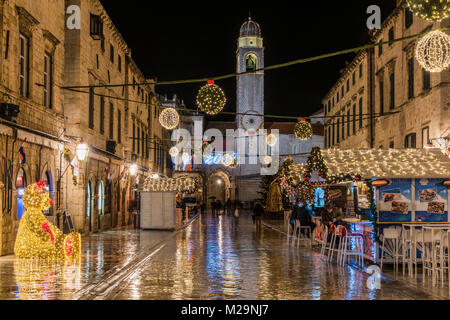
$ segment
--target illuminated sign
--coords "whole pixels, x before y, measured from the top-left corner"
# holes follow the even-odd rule
[[[212,154],[208,156],[203,158],[204,164],[207,165],[223,165],[223,161],[222,163],[223,158],[223,154]],[[234,158],[235,160],[237,157],[237,153],[235,152],[231,154]],[[228,154],[230,154],[229,152]]]

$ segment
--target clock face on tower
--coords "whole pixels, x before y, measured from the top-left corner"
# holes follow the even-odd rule
[[[241,126],[246,130],[257,130],[261,128],[262,122],[262,116],[257,112],[253,110],[251,110],[245,114],[241,119]]]

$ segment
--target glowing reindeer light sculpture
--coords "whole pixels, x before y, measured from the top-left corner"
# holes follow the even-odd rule
[[[20,222],[14,250],[17,257],[21,259],[45,259],[58,260],[79,259],[81,254],[81,235],[75,232],[65,235],[55,226],[48,221],[42,211],[49,209],[53,203],[43,181],[30,185],[26,190],[23,199],[23,203],[26,210]]]

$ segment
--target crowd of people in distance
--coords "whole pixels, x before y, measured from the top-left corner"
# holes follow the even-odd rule
[[[327,226],[329,231],[328,237],[330,237],[335,227],[341,224],[345,216],[342,210],[331,203],[327,204],[324,208],[315,208],[307,201],[298,200],[292,211],[289,220],[291,227],[291,233],[294,233],[296,220],[298,221],[302,227],[310,227],[313,232],[317,228],[316,224],[312,220],[312,216],[320,216],[322,227]],[[213,216],[228,215],[235,217],[239,217],[239,212],[243,207],[241,201],[228,199],[224,204],[219,200],[214,200],[211,205],[212,212]],[[265,209],[261,201],[257,201],[252,209],[252,217],[256,230],[260,232],[262,218],[265,212]],[[204,212],[204,208],[202,206],[202,213]],[[305,232],[303,228],[302,232]]]
[[[230,215],[235,214],[236,210],[237,210],[241,209],[242,205],[238,200],[231,201],[233,200],[229,199],[224,204],[219,200],[214,201],[211,203],[211,207],[213,216],[218,216],[228,214],[226,215]]]

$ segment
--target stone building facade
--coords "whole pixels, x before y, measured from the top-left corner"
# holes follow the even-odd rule
[[[81,30],[66,29],[65,86],[80,86],[87,85],[95,87],[83,89],[84,93],[73,91],[66,91],[64,97],[64,105],[66,116],[66,136],[72,143],[72,151],[81,140],[91,146],[88,161],[80,164],[80,174],[77,185],[72,184],[70,174],[67,178],[68,189],[73,199],[68,204],[68,209],[73,217],[76,228],[88,232],[95,232],[118,226],[124,226],[134,222],[133,213],[137,211],[139,199],[135,187],[150,173],[167,174],[165,162],[167,151],[163,146],[167,134],[162,128],[158,120],[160,105],[153,84],[157,79],[147,79],[131,57],[131,51],[98,0],[65,0],[66,7],[76,4],[81,10]],[[135,177],[129,174],[128,169],[133,163],[137,165],[138,171]],[[91,31],[98,29],[99,20],[103,31],[101,37]],[[124,83],[129,85],[116,87],[108,85]]]
[[[420,40],[416,38],[411,40],[396,42],[360,52],[353,61],[344,70],[341,77],[322,101],[328,116],[325,129],[325,147],[346,149],[355,148],[421,148],[433,143],[434,139],[448,138],[450,133],[449,89],[450,69],[440,73],[427,73],[419,64],[415,58],[415,45]],[[382,25],[382,28],[371,33],[372,43],[378,43],[414,35],[430,30],[449,26],[450,18],[438,23],[431,23],[420,19],[408,10],[406,2],[398,0],[396,8]]]
[[[64,147],[64,93],[57,85],[64,84],[64,58],[65,54],[64,37],[65,10],[63,1],[45,0],[0,0],[0,31],[1,35],[0,50],[0,100],[3,115],[8,103],[9,108],[14,105],[19,107],[20,112],[16,120],[3,116],[0,120],[0,168],[1,190],[0,241],[0,256],[11,254],[14,248],[15,238],[23,210],[22,196],[26,186],[41,179],[45,181],[55,204],[46,214],[52,222],[57,223],[65,209],[65,181],[60,178],[66,164],[63,157]],[[25,161],[21,161],[19,150],[24,146]]]

